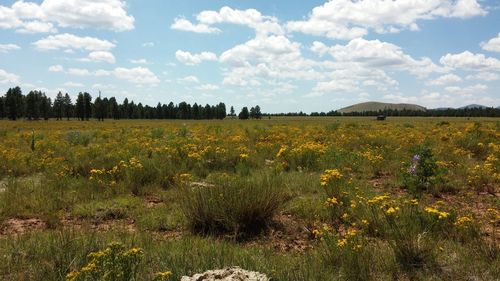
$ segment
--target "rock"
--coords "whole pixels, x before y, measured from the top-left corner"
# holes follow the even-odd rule
[[[185,276],[181,277],[181,281],[202,281],[200,280],[209,281],[215,281],[219,280],[226,281],[269,281],[270,279],[265,275],[258,272],[254,272],[245,270],[239,267],[233,267],[217,270],[211,270],[200,274],[196,274],[191,277]]]

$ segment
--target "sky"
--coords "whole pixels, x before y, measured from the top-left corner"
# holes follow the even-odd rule
[[[462,106],[475,103],[490,106],[500,106],[500,0],[333,0],[329,1],[251,0],[226,1],[218,0],[65,0],[19,1],[0,0],[0,94],[19,84],[25,94],[31,90],[42,90],[52,98],[60,91],[74,97],[80,92],[88,92],[95,97],[101,92],[104,97],[114,96],[120,101],[126,98],[152,106],[160,102],[215,104],[221,102],[238,110],[243,106],[259,105],[264,112],[330,111],[359,102],[374,101],[398,103],[415,103],[429,108]]]

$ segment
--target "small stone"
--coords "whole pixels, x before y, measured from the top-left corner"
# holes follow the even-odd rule
[[[191,277],[185,276],[181,277],[181,281],[202,281],[200,280],[208,281],[269,281],[270,279],[264,274],[257,272],[248,271],[240,268],[241,267],[233,267],[229,268],[215,270],[210,270],[200,274],[196,274]]]

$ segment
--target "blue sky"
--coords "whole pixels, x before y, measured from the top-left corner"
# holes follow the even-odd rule
[[[187,101],[213,104],[221,101],[238,108],[259,104],[265,112],[312,111],[327,111],[360,102],[371,101],[416,103],[431,108],[477,103],[492,106],[500,106],[500,4],[495,0],[405,0],[255,1],[188,0],[184,1],[94,0],[77,0],[9,1],[1,0],[0,5],[0,90],[2,94],[10,87],[20,85],[24,92],[39,88],[53,98],[59,90],[74,96],[79,92],[88,91],[95,97],[100,90],[104,96],[114,96],[121,100],[126,97],[145,104]]]

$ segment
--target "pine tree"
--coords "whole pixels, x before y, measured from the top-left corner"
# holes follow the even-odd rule
[[[61,120],[63,116],[64,108],[64,97],[61,92],[58,92],[58,93],[54,101],[54,108],[53,108],[55,116],[57,120]]]
[[[16,120],[22,116],[23,116],[23,108],[24,106],[23,101],[23,97],[21,89],[18,87],[14,87],[16,88],[10,88],[7,92],[5,96],[5,109],[7,117],[12,120]]]
[[[67,92],[64,97],[63,102],[64,112],[67,119],[69,121],[73,114],[73,106],[71,98],[68,94]]]
[[[243,107],[241,111],[238,116],[239,119],[244,120],[248,119],[250,114],[249,115],[249,111],[247,107]]]

